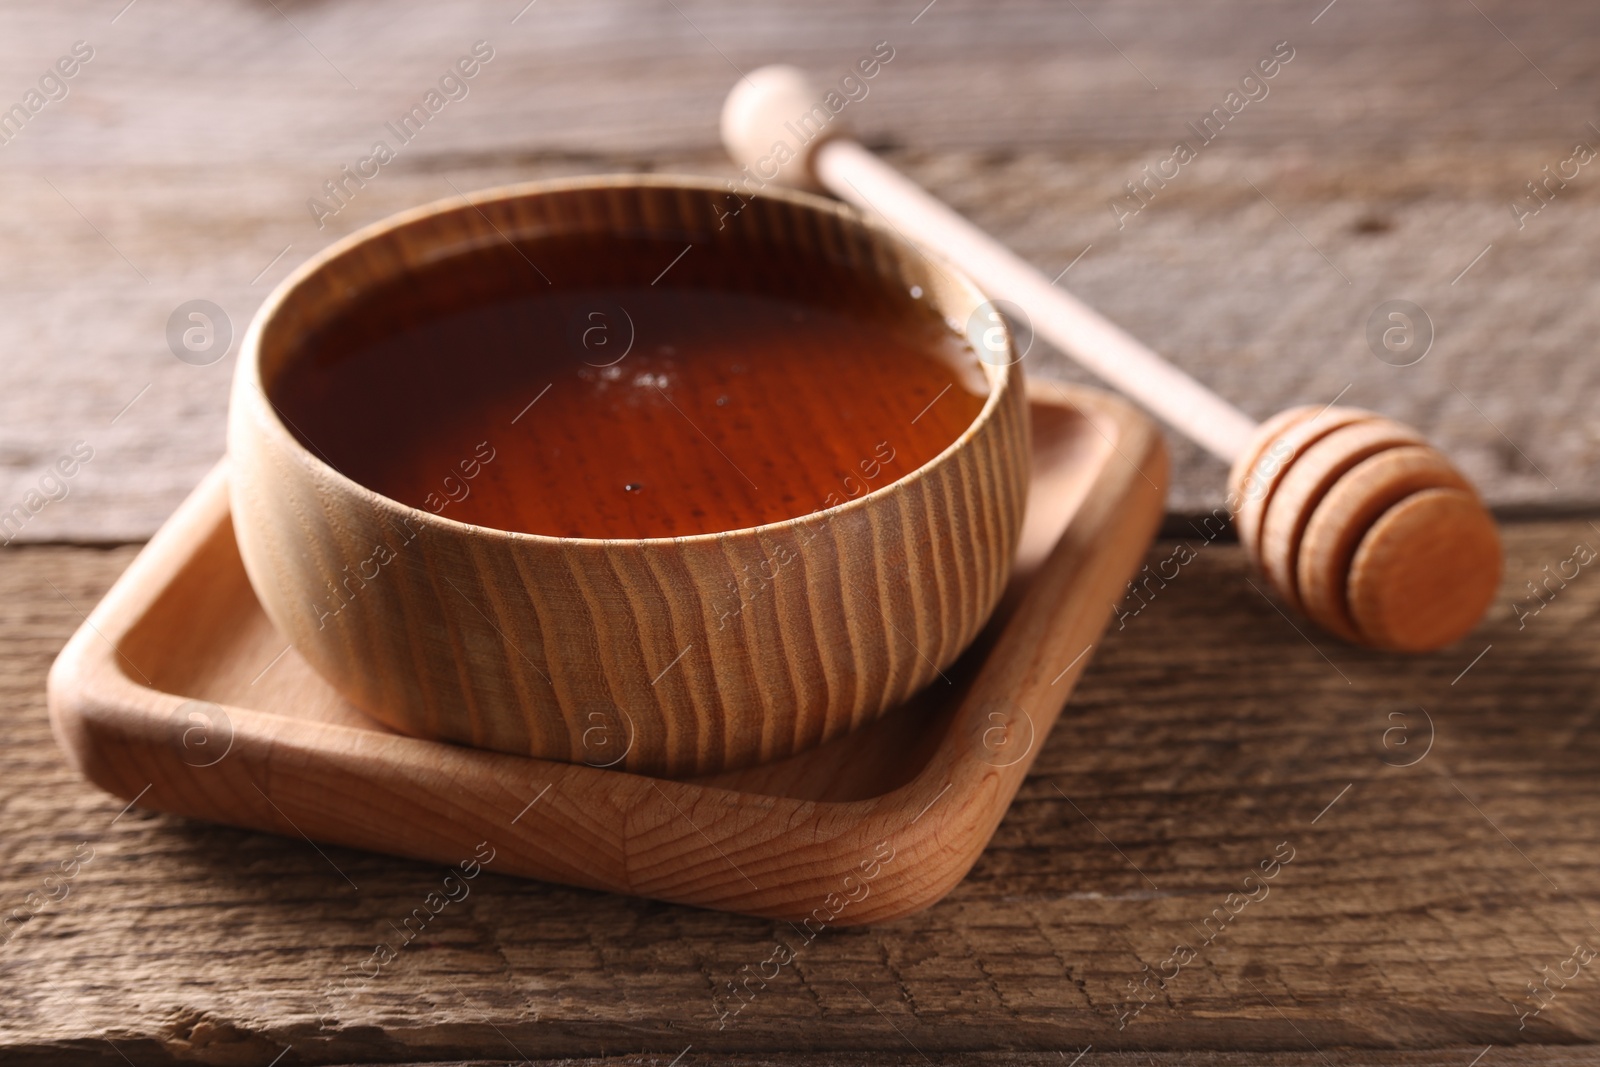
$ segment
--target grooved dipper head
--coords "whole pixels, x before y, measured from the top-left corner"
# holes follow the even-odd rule
[[[1495,522],[1465,476],[1410,428],[1361,409],[1306,407],[1290,410],[1264,423],[1229,474],[1230,499],[1242,543],[1281,596],[1330,631],[1356,643],[1396,651],[1427,651],[1445,646],[1471,631],[1492,602],[1502,570],[1502,553]]]

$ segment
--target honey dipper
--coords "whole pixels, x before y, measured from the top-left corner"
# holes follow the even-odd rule
[[[1503,564],[1495,522],[1470,482],[1414,429],[1367,410],[1315,405],[1289,409],[1258,424],[1072,295],[849,137],[821,94],[795,67],[770,66],[752,72],[735,86],[722,111],[722,139],[746,178],[735,190],[757,194],[767,182],[826,189],[963,269],[992,297],[1008,299],[1025,309],[1037,334],[1215,455],[1231,463],[1227,501],[1241,541],[1282,599],[1343,639],[1380,649],[1426,652],[1449,644],[1472,630],[1494,598]]]

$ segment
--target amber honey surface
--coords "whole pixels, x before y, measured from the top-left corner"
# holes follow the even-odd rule
[[[395,500],[466,523],[545,535],[596,538],[669,537],[739,529],[801,516],[887,485],[937,456],[973,422],[987,398],[986,378],[971,347],[919,297],[836,263],[807,263],[784,248],[754,248],[737,256],[684,240],[591,236],[485,248],[439,263],[355,300],[336,320],[310,337],[266,386],[276,409],[301,442],[348,477]]]

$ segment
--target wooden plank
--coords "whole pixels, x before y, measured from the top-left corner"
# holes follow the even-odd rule
[[[1042,1062],[1072,1064],[1076,1067],[1182,1067],[1199,1063],[1209,1067],[1468,1067],[1482,1054],[1484,1067],[1586,1067],[1596,1060],[1596,1046],[1564,1046],[1457,1047],[1435,1050],[1380,1050],[1252,1053],[1143,1051],[1139,1052],[1105,1052],[1083,1047],[1024,1052],[973,1052],[921,1055],[914,1051],[836,1052],[827,1054],[826,1063],[843,1067],[923,1067],[955,1063],[977,1067],[1031,1067]],[[670,1051],[622,1053],[601,1058],[517,1059],[511,1042],[501,1041],[506,1055],[489,1058],[456,1058],[416,1065],[420,1067],[631,1067],[698,1067],[713,1063],[729,1067],[795,1067],[818,1063],[818,1056],[802,1053],[742,1053],[702,1052],[692,1044]],[[268,1062],[282,1047],[247,1039],[201,1045],[210,1062]],[[160,1064],[197,1061],[167,1058],[173,1054],[158,1044],[117,1043],[135,1062]],[[124,1066],[129,1062],[107,1047],[103,1052],[74,1050],[74,1064]],[[17,1052],[10,1061],[25,1066],[61,1063],[58,1052],[42,1048]],[[341,1067],[367,1067],[400,1061],[364,1060]],[[294,1064],[292,1045],[281,1064]]]
[[[174,359],[164,336],[168,317],[184,301],[207,298],[224,308],[237,338],[270,285],[330,240],[401,208],[487,184],[592,171],[648,169],[731,174],[716,144],[715,113],[738,68],[789,59],[832,81],[882,39],[896,54],[846,116],[908,172],[1054,275],[1087,249],[1062,282],[1255,415],[1339,395],[1427,428],[1501,508],[1592,506],[1600,497],[1600,428],[1588,410],[1600,364],[1581,358],[1600,322],[1588,251],[1600,229],[1600,191],[1587,167],[1519,230],[1509,203],[1583,138],[1600,74],[1590,62],[1600,29],[1593,5],[1338,4],[1324,13],[1249,0],[1203,7],[1097,1],[1074,10],[1031,0],[988,6],[943,0],[912,21],[922,4],[828,4],[800,14],[778,3],[582,4],[568,0],[436,6],[412,0],[374,15],[354,6],[87,5],[19,8],[0,14],[0,100],[17,100],[78,39],[96,55],[0,152],[0,513],[27,498],[76,440],[95,450],[62,498],[29,515],[18,539],[143,539],[220,455],[230,357],[201,368]],[[320,230],[305,205],[480,38],[497,50],[469,87]],[[1109,205],[1282,39],[1296,50],[1271,87],[1120,229]],[[1393,368],[1368,351],[1366,320],[1389,299],[1409,299],[1428,311],[1438,340],[1421,364]],[[1200,512],[1220,500],[1221,467],[1178,442],[1172,508]],[[1035,372],[1071,374],[1056,356],[1037,353]]]
[[[489,871],[407,945],[399,928],[444,872],[431,866],[134,811],[74,779],[49,738],[42,680],[52,654],[131,556],[132,549],[22,548],[0,557],[0,899],[8,910],[26,905],[77,848],[94,850],[51,902],[0,948],[0,1047],[21,1063],[72,1047],[102,1060],[267,1062],[287,1045],[298,1063],[636,1055],[659,1062],[917,1062],[1003,1048],[994,1062],[1069,1061],[1088,1044],[1104,1063],[1591,1062],[1593,1049],[1511,1049],[1518,1044],[1600,1042],[1600,982],[1592,967],[1568,963],[1577,945],[1599,948],[1600,782],[1594,776],[1599,585],[1583,565],[1535,602],[1524,585],[1600,541],[1589,520],[1510,526],[1503,598],[1475,637],[1434,656],[1392,657],[1359,651],[1314,634],[1314,647],[1248,584],[1240,550],[1196,533],[1190,560],[1145,602],[1127,601],[989,848],[966,881],[928,913],[880,926],[826,931],[763,985],[752,978],[746,994],[730,990],[794,935],[784,925],[509,879]],[[1150,555],[1152,573],[1187,555],[1167,540]],[[379,942],[395,946],[395,959],[362,980]],[[1165,987],[1135,994],[1147,966],[1166,970]],[[1546,973],[1578,972],[1531,998]],[[1275,855],[1275,878],[1245,882]]]
[[[1596,1046],[1564,1046],[1456,1047],[1434,1050],[1380,1050],[1252,1053],[1143,1051],[1139,1052],[1105,1052],[1083,1047],[1024,1052],[970,1052],[922,1055],[914,1051],[836,1052],[827,1054],[826,1063],[843,1067],[926,1067],[930,1064],[958,1063],[975,1067],[1028,1067],[1052,1061],[1077,1067],[1182,1067],[1199,1063],[1209,1067],[1466,1067],[1482,1054],[1484,1067],[1586,1067],[1596,1060]],[[818,1057],[804,1053],[704,1053],[691,1044],[673,1051],[624,1053],[601,1058],[517,1059],[511,1041],[501,1041],[506,1055],[490,1058],[456,1058],[416,1065],[420,1067],[631,1067],[699,1067],[712,1063],[733,1067],[795,1067],[818,1063]],[[268,1062],[282,1047],[247,1039],[202,1044],[203,1062]],[[135,1062],[160,1064],[197,1061],[167,1058],[173,1054],[158,1044],[117,1043]],[[117,1051],[107,1048],[103,1052],[74,1050],[74,1063],[88,1065],[127,1065]],[[58,1052],[42,1048],[17,1052],[10,1061],[25,1066],[60,1063]],[[341,1067],[368,1067],[397,1061],[364,1060]],[[281,1062],[292,1064],[292,1046]]]

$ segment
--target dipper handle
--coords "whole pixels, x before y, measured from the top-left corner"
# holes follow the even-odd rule
[[[722,139],[755,193],[768,182],[827,190],[887,222],[902,235],[959,265],[988,293],[1026,308],[1036,334],[1217,456],[1233,463],[1228,499],[1242,542],[1282,599],[1343,638],[1382,649],[1421,651],[1442,647],[1470,631],[1493,600],[1503,564],[1495,523],[1468,480],[1413,430],[1372,413],[1348,408],[1296,408],[1258,424],[1043,275],[1029,264],[851,139],[819,104],[823,97],[794,67],[774,66],[752,71],[729,95],[722,114]]]

